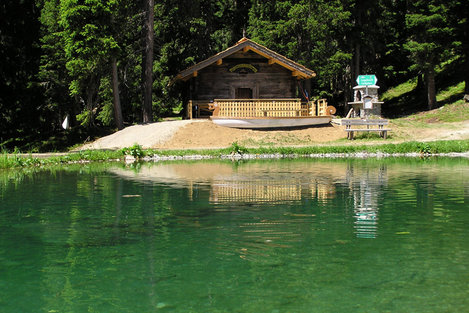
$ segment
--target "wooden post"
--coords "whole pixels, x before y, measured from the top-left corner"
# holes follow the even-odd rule
[[[187,107],[186,111],[187,117],[188,119],[192,119],[192,100],[189,100],[187,103]]]
[[[317,104],[313,101],[309,101],[310,108],[309,111],[309,115],[312,116],[317,116],[316,105]]]

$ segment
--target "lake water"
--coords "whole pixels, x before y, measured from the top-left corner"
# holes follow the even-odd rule
[[[469,160],[460,159],[310,160],[299,159],[242,162],[220,161],[178,162],[128,166],[103,164],[32,170],[0,172],[0,312],[330,312],[469,312]]]

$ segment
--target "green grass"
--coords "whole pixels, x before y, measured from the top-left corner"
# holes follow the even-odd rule
[[[243,154],[269,154],[292,155],[315,155],[336,153],[345,154],[366,152],[371,153],[387,153],[391,154],[400,153],[439,153],[462,152],[469,151],[469,140],[455,140],[451,141],[436,141],[425,143],[413,141],[395,144],[364,145],[328,145],[301,147],[273,147],[273,146],[253,148],[244,147],[234,142],[231,147],[223,149],[203,150],[166,150],[162,151],[154,150],[147,150],[149,155],[172,156],[203,155],[217,157],[223,155],[228,155],[241,152]]]
[[[53,156],[45,158],[41,158],[35,157],[32,153],[28,156],[17,154],[10,154],[4,153],[0,155],[0,169],[12,168],[29,167],[46,166],[51,165],[68,164],[84,162],[94,162],[114,160],[119,160],[123,159],[122,151],[112,151],[90,150],[86,151],[57,156]]]
[[[412,153],[429,154],[459,152],[465,152],[469,151],[469,140],[454,140],[450,141],[418,142],[413,141],[396,144],[362,145],[335,145],[319,146],[297,147],[271,147],[249,148],[243,146],[235,142],[230,147],[223,149],[193,150],[143,150],[141,151],[135,147],[114,151],[107,151],[91,150],[59,156],[54,156],[47,158],[37,158],[32,155],[28,156],[12,155],[4,153],[0,155],[0,169],[34,167],[51,166],[65,164],[71,164],[84,162],[113,161],[122,161],[124,156],[123,151],[130,155],[133,148],[139,150],[138,156],[143,157],[144,155],[151,156],[155,155],[162,156],[180,156],[197,155],[210,156],[216,158],[223,155],[242,154],[250,154],[259,155],[263,154],[301,156],[328,154],[378,153],[399,154]]]
[[[404,117],[405,119],[424,123],[434,123],[439,122],[446,123],[459,122],[469,120],[469,105],[463,101],[464,87],[464,82],[460,82],[458,83],[438,92],[437,95],[437,108],[433,110],[413,113]],[[408,82],[398,86],[396,90],[392,89],[387,92],[383,95],[383,101],[395,106],[404,107],[409,105],[415,102],[412,95],[416,91],[411,89],[413,84]]]
[[[402,118],[395,119],[391,122],[397,126],[406,127],[433,128],[446,127],[445,123],[463,122],[469,120],[469,104],[464,102],[463,100],[459,100],[453,103],[447,104],[437,109],[430,111],[413,114]]]
[[[359,140],[364,142],[368,141],[369,142],[374,142],[377,140],[383,140],[383,139],[379,134],[378,132],[355,132],[354,136],[354,140]],[[387,139],[393,139],[394,137],[393,133],[388,132],[387,135]],[[346,142],[350,142],[347,138],[343,138],[339,140],[338,141]]]
[[[340,153],[342,154],[368,152],[366,153],[387,153],[391,154],[398,153],[439,153],[462,152],[469,151],[469,140],[458,140],[454,141],[438,141],[425,143],[419,142],[408,142],[396,144],[364,145],[349,145],[327,146],[301,147],[288,147],[247,149],[248,153],[257,154],[274,154],[278,153],[283,154],[308,155],[313,154]]]
[[[464,91],[464,87],[465,85],[464,81],[461,81],[461,82],[455,85],[450,86],[444,90],[440,91],[437,95],[437,102],[441,102],[449,100],[456,95],[459,96],[459,95],[463,95]]]
[[[417,78],[413,78],[401,84],[396,86],[389,89],[384,93],[382,94],[381,98],[384,102],[403,96],[403,95],[412,91],[417,87]]]
[[[460,110],[463,103],[462,99],[464,94],[464,77],[462,61],[459,57],[455,57],[444,62],[435,68],[436,75],[437,101],[436,109],[449,106],[447,111],[437,112],[431,118],[439,117],[436,121],[451,122],[456,122],[468,119],[467,106],[464,113],[460,115],[448,111],[456,110]],[[387,117],[400,117],[418,114],[418,112],[427,110],[427,97],[425,89],[423,85],[418,89],[417,76],[405,82],[391,88],[382,94],[380,98],[384,101],[383,112]],[[457,107],[451,108],[454,104]]]

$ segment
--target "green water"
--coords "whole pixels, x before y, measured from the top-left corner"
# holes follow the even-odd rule
[[[91,165],[0,173],[0,312],[469,312],[469,160],[454,159],[424,160],[279,160],[241,163],[225,162],[162,163],[129,167],[121,165]]]

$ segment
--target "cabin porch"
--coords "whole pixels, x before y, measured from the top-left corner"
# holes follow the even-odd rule
[[[266,118],[273,117],[309,117],[330,115],[336,112],[333,107],[328,107],[326,99],[321,99],[314,101],[303,102],[298,98],[291,99],[225,99],[203,100],[189,100],[187,107],[185,118],[189,119],[196,118],[207,118],[211,116],[224,117],[262,117]]]

